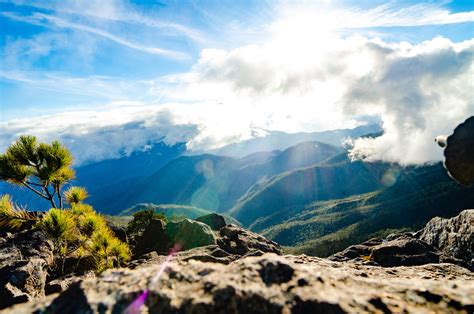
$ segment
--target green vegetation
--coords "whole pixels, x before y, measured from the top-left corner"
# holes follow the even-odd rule
[[[74,247],[73,243],[77,241],[78,232],[76,230],[76,224],[75,217],[70,210],[61,210],[53,208],[43,216],[43,217],[39,222],[38,226],[53,243],[53,253],[58,256],[61,262],[61,269],[63,270],[65,258],[73,251]]]
[[[96,271],[100,272],[108,268],[117,267],[123,265],[130,259],[130,251],[127,245],[116,238],[101,215],[97,214],[91,206],[86,204],[79,203],[73,205],[71,209],[52,209],[45,214],[39,222],[38,226],[52,242],[54,246],[54,253],[58,256],[61,263],[61,269],[63,269],[66,257],[71,256],[75,256],[79,258],[87,257],[94,262],[93,266]]]
[[[65,191],[64,195],[66,200],[69,204],[76,204],[80,203],[85,199],[88,197],[88,193],[85,188],[81,187],[73,186],[66,191]]]
[[[108,216],[108,219],[114,222],[119,225],[123,225],[123,221],[127,223],[133,219],[132,215],[138,211],[147,210],[152,210],[156,213],[163,214],[168,221],[177,221],[182,220],[186,218],[193,219],[212,213],[213,211],[208,210],[196,207],[176,204],[164,204],[158,205],[149,203],[147,204],[145,203],[136,205],[124,211],[120,215],[122,216]],[[239,221],[232,217],[226,214],[221,214],[225,217],[228,222],[238,225],[241,225]]]
[[[103,217],[95,212],[92,206],[82,203],[84,199],[88,197],[87,191],[81,187],[71,187],[63,194],[61,190],[65,183],[74,178],[74,171],[70,168],[72,161],[72,157],[69,151],[56,141],[51,144],[37,143],[35,136],[22,136],[8,148],[5,154],[0,155],[0,179],[29,189],[39,196],[50,201],[52,208],[40,218],[29,212],[14,205],[8,195],[4,195],[0,200],[0,226],[12,229],[22,227],[27,223],[42,230],[47,238],[51,240],[54,255],[61,263],[61,270],[64,271],[64,262],[67,257],[88,257],[93,261],[95,269],[100,272],[108,268],[120,266],[127,262],[130,258],[130,251],[127,245],[116,238]],[[72,207],[63,210],[63,196]]]
[[[0,228],[4,228],[8,230],[12,230],[21,229],[26,224],[34,223],[38,220],[37,216],[26,210],[18,207],[12,202],[9,195],[3,195],[0,199]]]
[[[347,160],[339,164],[329,165],[324,163],[305,168],[295,169],[275,176],[260,184],[254,186],[243,196],[239,200],[229,213],[244,224],[244,226],[249,226],[257,220],[273,215],[278,212],[285,211],[293,207],[301,207],[317,200],[324,200],[337,199],[378,190],[383,187],[380,181],[382,174],[389,168],[389,164],[377,163],[351,162]]]
[[[102,271],[109,268],[117,267],[124,264],[130,260],[130,251],[127,245],[116,238],[108,228],[100,228],[92,232],[90,240],[85,243],[84,247],[91,255],[95,262],[95,270]]]
[[[414,231],[420,228],[433,217],[437,216],[448,217],[456,215],[463,209],[472,207],[474,203],[474,188],[467,189],[459,186],[448,177],[441,165],[437,165],[420,167],[409,170],[399,178],[399,182],[389,188],[382,189],[378,191],[335,200],[314,202],[306,205],[289,207],[262,218],[251,225],[251,229],[259,232],[284,246],[286,251],[293,254],[303,254],[325,257],[342,250],[351,245],[360,243],[374,237],[383,237],[394,232]]]
[[[0,155],[0,180],[25,187],[33,192],[37,195],[49,201],[53,208],[62,208],[63,206],[61,191],[62,186],[75,177],[75,172],[70,168],[72,161],[72,156],[68,150],[61,145],[58,141],[54,141],[50,144],[37,142],[36,137],[32,136],[23,135],[7,149],[6,153]],[[57,199],[58,205],[56,203]]]
[[[147,210],[142,210],[137,212],[133,214],[133,219],[128,225],[127,231],[131,234],[135,234],[144,231],[147,225],[154,219],[159,219],[165,222],[167,222],[167,218],[165,217],[163,213],[157,213],[152,209],[145,209]]]
[[[210,211],[200,208],[191,206],[174,204],[163,204],[159,205],[148,203],[149,204],[144,203],[138,204],[120,213],[121,216],[130,216],[137,212],[145,210],[151,210],[157,213],[162,213],[167,219],[171,219],[174,216],[183,216],[187,218],[193,219],[206,214],[210,213]]]

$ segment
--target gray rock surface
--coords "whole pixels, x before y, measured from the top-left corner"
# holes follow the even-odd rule
[[[446,255],[462,260],[469,264],[472,270],[474,267],[474,209],[469,209],[461,212],[458,216],[448,219],[436,217],[429,221],[424,228],[417,233],[419,239],[433,246]]]
[[[440,259],[440,254],[432,247],[424,242],[409,236],[401,236],[399,238],[384,242],[371,248],[369,258],[379,265],[384,267],[401,266],[410,266],[427,264],[432,263],[438,263]]]
[[[44,290],[46,282],[47,272],[48,266],[52,264],[53,258],[51,245],[46,240],[41,232],[29,229],[13,233],[5,233],[0,238],[0,309],[38,297],[44,296]]]
[[[147,226],[143,232],[135,238],[136,245],[134,254],[138,256],[154,251],[165,254],[167,252],[169,245],[169,238],[166,234],[165,229],[165,224],[162,220],[158,219],[153,219]]]
[[[3,283],[0,298],[7,305],[30,301],[7,308],[4,313],[122,313],[146,289],[150,290],[142,312],[147,313],[293,313],[411,312],[474,313],[474,272],[469,271],[464,258],[472,255],[472,209],[452,219],[434,219],[423,229],[416,233],[393,234],[383,239],[372,239],[332,256],[331,260],[301,256],[282,256],[279,245],[259,235],[234,225],[227,225],[214,232],[206,224],[194,222],[213,234],[213,242],[209,245],[201,246],[178,252],[159,279],[154,280],[166,259],[165,255],[152,251],[131,262],[128,268],[110,270],[97,277],[92,274],[73,275],[46,280],[44,261],[48,261],[51,251],[41,233],[32,230],[7,235],[0,239],[0,279]],[[166,230],[162,225],[157,229],[162,235]],[[175,228],[175,234],[168,238],[174,237],[183,229]]]
[[[424,228],[415,233],[392,234],[383,239],[371,239],[361,244],[351,246],[344,250],[329,257],[330,260],[339,262],[348,261],[356,262],[362,264],[367,264],[387,267],[421,265],[431,263],[437,263],[444,262],[456,264],[467,268],[474,272],[473,262],[474,240],[474,210],[464,210],[457,216],[449,219],[437,217],[432,219]]]
[[[217,243],[221,249],[229,253],[242,256],[247,255],[260,255],[265,252],[269,252],[279,254],[281,254],[281,247],[276,243],[248,230],[242,228],[232,224],[229,224],[219,230],[219,236]]]
[[[161,265],[148,265],[134,269],[117,269],[107,271],[97,278],[86,279],[81,282],[73,284],[61,294],[51,296],[43,300],[15,306],[5,313],[29,313],[42,310],[48,313],[122,313],[145,289],[149,289],[148,297],[141,309],[143,313],[259,313],[345,313],[364,312],[387,313],[393,312],[426,313],[432,312],[445,313],[472,313],[474,309],[474,274],[466,269],[450,264],[431,264],[420,266],[383,268],[336,262],[303,256],[278,256],[272,253],[257,257],[245,257],[227,265],[196,261],[173,261],[158,281],[149,286]]]

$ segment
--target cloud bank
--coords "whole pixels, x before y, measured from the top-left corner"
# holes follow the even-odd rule
[[[166,108],[158,108],[151,106],[124,104],[119,105],[115,104],[112,109],[101,111],[80,111],[63,113],[49,116],[42,116],[35,118],[13,120],[5,123],[0,123],[0,128],[3,132],[0,142],[0,147],[5,148],[21,134],[33,134],[41,141],[49,142],[55,140],[60,140],[65,146],[71,150],[75,158],[74,163],[79,164],[107,159],[112,159],[127,156],[136,151],[143,151],[148,149],[152,143],[163,142],[169,145],[188,142],[198,134],[197,126],[190,124],[180,124],[176,122]]]
[[[461,43],[453,43],[446,39],[438,38],[415,46],[403,44],[373,46],[379,62],[371,71],[350,84],[341,102],[347,115],[374,113],[382,117],[385,135],[374,139],[357,139],[351,152],[351,157],[372,160],[382,160],[407,164],[414,164],[441,160],[440,149],[433,144],[434,138],[441,134],[451,134],[456,126],[474,113],[473,80],[474,74],[472,60],[474,49],[474,40]]]
[[[195,64],[187,72],[146,79],[119,79],[97,76],[78,78],[55,74],[41,75],[18,71],[3,71],[2,76],[9,80],[20,81],[42,89],[89,95],[108,100],[99,109],[91,107],[86,109],[39,117],[11,120],[0,124],[2,131],[0,146],[1,151],[21,133],[35,134],[43,140],[60,139],[76,153],[78,163],[117,157],[145,149],[151,143],[163,140],[167,143],[187,142],[189,149],[204,150],[243,140],[259,134],[258,130],[279,130],[289,132],[310,131],[354,127],[361,123],[361,117],[377,117],[383,122],[384,134],[378,138],[354,140],[350,155],[354,158],[381,160],[403,164],[416,164],[442,160],[442,151],[432,141],[437,135],[451,133],[455,126],[474,113],[473,81],[474,73],[472,58],[474,51],[474,39],[457,42],[441,37],[416,44],[348,33],[338,28],[348,28],[433,25],[472,21],[472,12],[452,13],[435,4],[399,8],[387,4],[370,10],[335,10],[331,15],[300,8],[284,9],[277,19],[268,25],[266,40],[253,45],[243,45],[233,49],[203,49]],[[77,29],[113,40],[108,34],[43,15],[27,17],[38,23],[46,19],[59,27]],[[111,11],[100,19],[118,19],[152,24],[153,20],[143,20]],[[34,50],[30,57],[48,52]],[[179,32],[180,26],[172,25],[175,32]]]
[[[2,126],[5,131],[1,146],[5,147],[14,137],[22,133],[36,134],[45,139],[59,138],[74,150],[78,151],[79,161],[113,158],[142,149],[148,144],[164,139],[168,143],[187,142],[190,149],[208,149],[249,138],[257,129],[276,129],[291,132],[356,126],[356,116],[379,116],[383,123],[384,135],[374,139],[360,139],[355,141],[351,153],[351,157],[411,164],[441,160],[442,152],[432,140],[438,135],[450,133],[455,126],[474,113],[472,56],[474,51],[474,40],[456,43],[444,38],[438,38],[416,45],[405,43],[390,43],[358,36],[348,38],[334,37],[331,45],[323,48],[307,46],[305,51],[292,47],[284,51],[277,41],[268,45],[243,47],[229,51],[217,50],[204,50],[199,60],[190,72],[159,78],[154,83],[155,93],[164,95],[173,102],[162,104],[130,103],[114,104],[102,111],[80,111],[33,119],[10,121]]]

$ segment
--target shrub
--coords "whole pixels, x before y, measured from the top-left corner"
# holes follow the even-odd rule
[[[79,203],[75,204],[72,204],[71,209],[71,210],[74,215],[81,215],[93,212],[94,214],[95,212],[93,208],[93,207],[87,204]]]
[[[73,254],[80,258],[88,256],[94,261],[94,267],[96,271],[100,272],[108,268],[121,266],[130,259],[130,251],[127,245],[115,237],[107,225],[103,217],[96,213],[92,207],[86,204],[77,203],[72,205],[72,209],[68,210],[51,209],[43,218],[39,224],[41,228],[52,241],[55,245],[54,250],[61,260],[63,269],[65,257],[69,254]]]
[[[167,222],[167,220],[163,213],[155,213],[153,209],[147,209],[145,210],[139,211],[133,214],[133,220],[128,224],[127,231],[131,234],[135,234],[144,231],[144,230],[149,223],[154,219],[159,219],[165,222]]]
[[[89,255],[96,261],[96,269],[100,271],[107,268],[121,265],[130,259],[130,252],[127,244],[123,243],[112,234],[103,217],[97,214],[91,206],[81,203],[89,196],[85,188],[74,186],[70,187],[65,193],[61,192],[62,187],[76,176],[72,167],[72,154],[56,140],[50,144],[37,142],[36,137],[24,135],[8,147],[5,153],[0,155],[0,180],[25,187],[37,195],[49,201],[53,207],[39,220],[35,215],[16,207],[11,201],[7,194],[0,199],[0,227],[17,228],[27,222],[36,221],[38,226],[53,243],[53,251],[62,261],[62,270],[67,255],[72,254],[81,257]],[[63,196],[70,205],[70,209],[63,210]]]
[[[99,228],[92,234],[90,242],[88,244],[88,250],[96,263],[95,267],[99,272],[108,268],[117,267],[128,261],[130,258],[130,251],[127,245],[123,243],[114,236],[108,228]]]
[[[73,241],[77,232],[75,226],[76,225],[75,221],[74,216],[70,210],[61,210],[53,208],[44,215],[40,222],[40,226],[47,236],[58,241],[67,241],[65,242]]]
[[[106,224],[103,218],[95,213],[96,212],[87,212],[78,217],[78,226],[80,231],[83,236],[88,237],[92,236],[93,233],[99,230],[107,228]]]
[[[37,216],[26,210],[22,208],[17,207],[11,200],[10,195],[3,195],[0,199],[0,227],[9,229],[14,230],[22,228],[26,224],[33,223],[38,220]]]
[[[80,203],[89,196],[88,195],[86,188],[75,186],[71,186],[64,194],[65,198],[68,203],[72,205],[72,204],[76,204]]]
[[[73,251],[72,243],[78,241],[78,237],[79,235],[76,226],[76,221],[74,216],[71,211],[53,208],[45,214],[39,222],[39,226],[43,231],[47,237],[51,239],[53,243],[53,252],[59,256],[61,263],[61,269],[63,270],[66,256]]]

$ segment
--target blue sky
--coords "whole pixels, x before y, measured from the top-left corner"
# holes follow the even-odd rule
[[[423,56],[437,49],[451,49],[460,58],[470,51],[467,43],[473,38],[474,1],[161,1],[73,1],[13,1],[0,1],[0,26],[3,34],[0,38],[0,122],[4,130],[3,145],[20,133],[28,131],[50,139],[58,130],[37,122],[38,116],[60,121],[64,131],[72,128],[77,141],[94,130],[109,129],[152,116],[167,128],[147,128],[156,122],[144,122],[147,137],[137,141],[137,148],[152,140],[155,133],[168,136],[170,142],[184,139],[197,147],[213,147],[248,138],[255,129],[278,129],[291,132],[355,126],[359,115],[373,114],[380,115],[387,126],[399,118],[401,112],[387,113],[390,104],[376,104],[370,107],[368,99],[356,109],[342,102],[350,90],[366,69],[384,72],[393,61],[391,57],[385,57],[381,64],[372,50],[363,52],[373,45],[402,54]],[[327,57],[337,53],[353,56],[342,65]],[[194,125],[190,134],[175,134],[169,128]],[[464,67],[453,70],[453,80],[470,73]],[[472,102],[465,103],[458,116],[472,112]],[[337,78],[328,78],[335,68],[343,67]],[[415,118],[403,122],[420,127]],[[123,142],[110,151],[123,149]],[[306,119],[326,115],[328,119]],[[113,156],[104,152],[98,159]],[[427,97],[433,93],[427,91],[420,96]],[[441,96],[452,99],[446,91]],[[309,93],[319,88],[320,94]],[[420,85],[426,79],[420,76]]]

